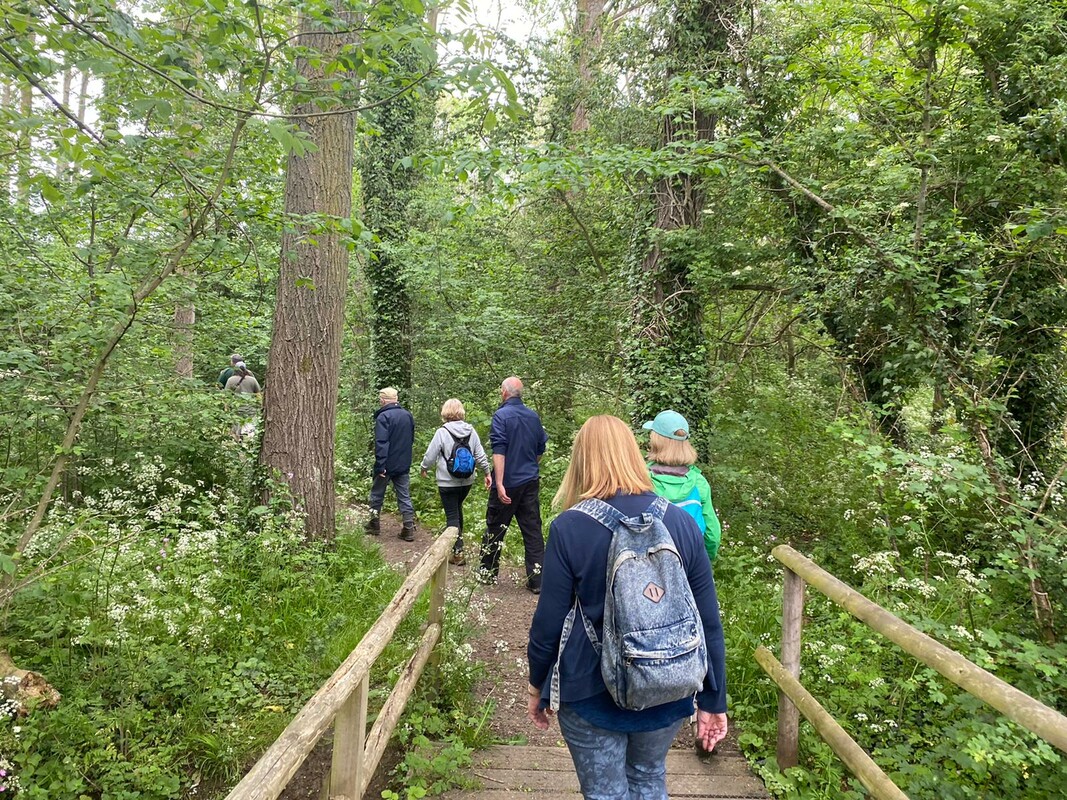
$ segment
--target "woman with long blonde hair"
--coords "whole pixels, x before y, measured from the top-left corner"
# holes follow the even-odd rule
[[[727,728],[724,642],[718,604],[710,565],[696,521],[682,510],[658,499],[633,433],[621,419],[606,415],[590,418],[575,436],[571,461],[554,502],[564,510],[551,524],[543,571],[542,592],[532,621],[528,649],[530,677],[528,715],[536,727],[543,730],[549,727],[550,698],[560,701],[558,717],[563,736],[571,753],[584,797],[593,800],[659,800],[666,797],[666,754],[683,721],[694,712],[693,696],[636,711],[623,708],[614,701],[602,676],[600,656],[584,626],[576,623],[560,653],[565,623],[572,608],[578,607],[598,641],[603,641],[608,554],[613,531],[589,514],[571,507],[580,501],[596,497],[628,519],[648,514],[653,505],[662,511],[662,520],[678,552],[702,625],[708,663],[702,687],[696,694],[698,736],[709,751],[725,736]]]

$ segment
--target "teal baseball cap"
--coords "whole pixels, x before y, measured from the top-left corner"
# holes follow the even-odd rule
[[[687,420],[679,413],[672,410],[666,410],[659,413],[654,420],[645,422],[642,427],[646,430],[650,430],[669,439],[684,441],[689,439],[689,426]],[[682,435],[677,434],[681,431]]]

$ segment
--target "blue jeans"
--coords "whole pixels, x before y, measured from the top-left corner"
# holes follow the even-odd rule
[[[607,730],[591,724],[565,705],[557,712],[560,727],[571,754],[583,796],[587,800],[666,800],[666,755],[682,723],[682,719],[664,728],[650,732],[624,733]]]
[[[404,473],[396,475],[386,476],[375,475],[370,494],[370,506],[375,515],[381,510],[388,485],[392,482],[396,496],[399,510],[405,523],[414,523],[414,510],[410,493],[410,473]]]

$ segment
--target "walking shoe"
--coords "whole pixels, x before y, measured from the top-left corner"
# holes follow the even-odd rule
[[[414,541],[415,537],[415,533],[413,523],[409,522],[405,522],[398,535],[401,540],[408,541]]]
[[[449,558],[449,563],[458,566],[462,566],[466,564],[465,556],[461,553],[453,553]]]
[[[365,527],[365,532],[367,535],[378,536],[380,535],[380,519],[378,514],[372,512],[371,516],[367,521]]]
[[[535,595],[539,595],[541,592],[541,587],[540,583],[534,584],[528,583],[526,589]]]

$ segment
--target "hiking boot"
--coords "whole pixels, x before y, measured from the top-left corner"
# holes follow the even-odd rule
[[[456,566],[462,566],[466,564],[466,560],[462,552],[457,552],[452,554],[449,558],[449,563]]]
[[[365,532],[367,535],[378,536],[380,535],[380,519],[378,514],[372,512],[371,516],[367,521],[365,527]]]
[[[415,532],[413,522],[405,522],[398,535],[400,539],[409,542],[415,540]]]

